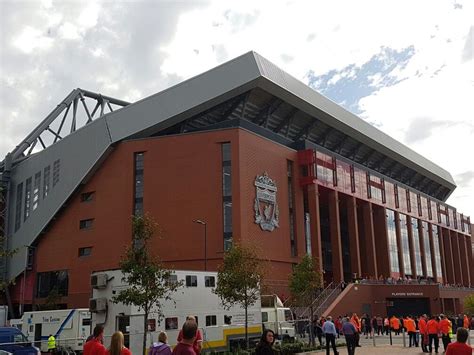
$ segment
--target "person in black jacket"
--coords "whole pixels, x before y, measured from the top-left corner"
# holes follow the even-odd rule
[[[256,348],[256,355],[274,355],[275,353],[273,349],[273,345],[275,340],[275,335],[273,331],[269,329],[265,329],[263,333],[259,342]]]

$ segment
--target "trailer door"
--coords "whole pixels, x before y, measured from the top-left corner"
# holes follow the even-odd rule
[[[130,316],[126,315],[122,315],[124,316],[117,316],[117,318],[116,325],[117,323],[116,329],[124,334],[124,343],[125,347],[129,348],[130,346],[129,340],[130,326]]]
[[[35,324],[34,334],[35,346],[41,349],[41,344],[42,328],[42,324],[40,323],[36,323],[38,324]]]

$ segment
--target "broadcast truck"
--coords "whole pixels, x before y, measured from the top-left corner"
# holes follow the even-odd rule
[[[169,282],[183,281],[183,285],[172,295],[173,301],[162,301],[163,318],[159,320],[156,313],[150,313],[148,323],[149,336],[147,340],[147,347],[157,340],[160,331],[166,331],[170,346],[176,345],[178,333],[189,314],[195,316],[198,323],[198,327],[203,337],[202,352],[231,350],[242,344],[245,337],[245,310],[236,306],[229,309],[224,309],[217,295],[213,293],[217,280],[217,272],[175,270]],[[93,297],[90,301],[90,310],[92,314],[92,325],[100,324],[104,325],[105,345],[110,344],[110,337],[118,329],[124,333],[126,345],[134,354],[143,354],[144,313],[138,307],[111,302],[112,298],[122,290],[128,287],[122,280],[123,274],[119,269],[93,273],[91,277],[92,293]],[[258,301],[248,309],[248,330],[249,338],[255,343],[262,334],[262,318],[260,302]]]
[[[30,342],[33,342],[43,352],[48,352],[47,340],[50,335],[55,335],[58,348],[64,348],[64,350],[71,350],[75,352],[82,352],[84,342],[91,333],[91,315],[88,308],[70,309],[41,311],[25,312],[20,320],[12,320],[11,324],[22,330]]]

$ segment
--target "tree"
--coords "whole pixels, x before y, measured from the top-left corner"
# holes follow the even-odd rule
[[[147,348],[146,342],[148,330],[148,321],[150,313],[158,313],[158,320],[163,318],[162,301],[172,300],[171,296],[182,284],[182,282],[171,281],[172,271],[165,268],[158,256],[150,254],[150,249],[148,245],[151,239],[157,234],[161,237],[162,232],[153,219],[147,216],[132,216],[132,223],[133,236],[131,245],[127,248],[125,256],[120,260],[120,268],[123,273],[122,281],[129,287],[121,291],[111,299],[113,303],[123,303],[127,305],[134,305],[144,312],[144,322],[143,349]]]
[[[248,332],[248,308],[253,305],[260,297],[260,285],[263,279],[263,264],[254,249],[234,244],[230,250],[225,253],[223,262],[218,269],[218,276],[217,285],[214,291],[219,297],[224,307],[228,309],[236,304],[245,309],[245,341],[247,348],[249,347]]]
[[[293,272],[289,280],[289,287],[292,298],[296,301],[296,303],[302,306],[309,306],[310,314],[310,343],[314,344],[314,337],[312,327],[312,321],[314,316],[313,301],[317,294],[321,289],[321,284],[322,278],[320,273],[315,268],[317,264],[317,259],[307,254],[302,259],[294,268]]]
[[[464,299],[464,313],[469,314],[474,314],[474,293],[473,293],[469,295]]]

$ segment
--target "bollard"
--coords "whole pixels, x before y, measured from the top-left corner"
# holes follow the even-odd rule
[[[392,338],[392,332],[390,327],[389,331],[390,343],[390,345],[393,345]]]
[[[402,327],[402,331],[403,343],[403,347],[406,347],[406,338],[405,329],[406,328]]]
[[[375,335],[375,331],[372,337],[373,341],[373,346],[376,347]]]

